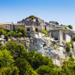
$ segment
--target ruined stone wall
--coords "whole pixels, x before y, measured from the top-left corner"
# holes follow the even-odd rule
[[[66,42],[70,42],[71,40],[71,36],[67,34],[66,34],[65,38],[66,36]]]

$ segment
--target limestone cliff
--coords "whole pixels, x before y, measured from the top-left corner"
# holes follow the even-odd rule
[[[43,54],[44,56],[48,56],[52,58],[55,65],[56,64],[60,66],[65,59],[68,59],[67,53],[66,52],[64,46],[60,46],[58,42],[52,38],[47,35],[40,33],[34,33],[36,34],[31,34],[30,41],[30,45],[28,49],[28,50],[32,50],[33,49],[37,52],[39,52]]]
[[[60,65],[64,62],[63,61],[68,59],[70,55],[71,54],[73,55],[71,56],[75,56],[75,54],[74,50],[71,50],[71,53],[69,53],[67,52],[65,48],[65,44],[60,45],[62,44],[58,43],[60,42],[53,39],[53,38],[49,36],[39,32],[35,33],[31,33],[30,36],[31,37],[19,38],[18,38],[14,40],[14,38],[10,40],[13,41],[17,41],[19,43],[23,44],[29,52],[31,50],[36,50],[34,51],[42,53],[43,56],[48,56],[52,58],[55,65],[56,63],[58,66],[62,66]]]

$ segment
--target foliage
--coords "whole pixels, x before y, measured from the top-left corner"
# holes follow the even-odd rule
[[[16,64],[18,67],[20,71],[20,73],[18,74],[23,75],[31,75],[33,69],[32,68],[25,58],[17,58],[16,60]],[[19,63],[19,64],[18,65],[18,63]]]
[[[75,37],[72,37],[72,41],[75,41]]]
[[[66,45],[66,51],[69,52],[70,52],[71,48],[75,47],[73,46],[73,42],[71,41],[72,42],[67,42]]]
[[[75,65],[74,58],[71,56],[69,59],[69,60],[63,62],[62,66],[60,67],[59,67],[56,65],[54,65],[52,59],[47,56],[42,56],[42,54],[40,53],[35,52],[34,50],[29,50],[31,51],[27,52],[24,46],[18,43],[14,42],[10,42],[12,41],[8,42],[7,41],[6,46],[1,46],[0,49],[0,75],[75,75]],[[71,42],[67,43],[70,44],[71,44]]]
[[[64,73],[68,75],[75,75],[75,70],[74,72],[75,68],[75,63],[73,58],[71,56],[68,61],[64,61],[62,68]]]
[[[17,35],[18,37],[22,37],[20,36],[24,35],[20,32],[18,32]]]
[[[5,50],[0,50],[0,68],[5,67],[12,65],[13,61],[14,63],[13,56],[11,56],[9,51]]]
[[[72,25],[68,25],[69,28],[72,29],[73,29]]]
[[[70,42],[67,42],[66,45],[66,51],[69,52],[70,52],[71,47],[69,46],[71,45]]]
[[[0,40],[0,45],[1,47],[2,43]]]
[[[0,35],[5,35],[6,33],[5,29],[1,27],[0,28]]]
[[[28,52],[26,50],[24,46],[25,45],[19,44],[15,42],[9,41],[11,42],[7,42],[6,45],[6,49],[10,51],[12,56],[17,57],[19,57],[25,54],[26,53]]]
[[[67,28],[73,29],[73,26],[71,25],[60,25],[63,27],[69,27]]]
[[[41,66],[35,71],[40,75],[53,75],[53,69],[48,66],[44,65],[42,66]]]
[[[28,17],[31,19],[35,19],[35,17],[36,16],[32,15]]]
[[[26,32],[25,28],[21,27],[18,27],[17,32],[18,33],[20,34],[18,35],[25,36],[26,36]]]
[[[61,31],[65,32],[69,32],[65,29],[61,29]]]
[[[42,30],[43,35],[44,34],[48,34],[49,33],[45,30]]]
[[[34,69],[37,69],[39,66],[44,65],[48,65],[53,67],[53,64],[52,59],[46,56],[42,56],[42,54],[41,53],[37,53],[33,50],[31,50],[28,54],[26,59],[28,60],[28,61]]]
[[[13,67],[4,67],[0,69],[0,75],[19,75],[19,69],[15,66],[11,66]]]
[[[57,22],[54,23],[57,25],[59,25],[59,23]]]
[[[16,32],[14,31],[10,31],[9,33],[8,31],[8,36],[16,37],[14,36],[16,36]]]
[[[8,35],[6,33],[5,38],[7,42],[8,40]]]

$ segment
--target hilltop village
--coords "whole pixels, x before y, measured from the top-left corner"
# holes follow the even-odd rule
[[[1,36],[0,34],[0,40],[3,44],[1,45],[3,45],[8,41],[15,41],[24,45],[27,50],[29,51],[34,49],[36,51],[41,53],[45,56],[48,56],[52,58],[54,63],[60,66],[65,59],[66,61],[71,54],[74,58],[75,56],[75,50],[74,46],[75,44],[73,39],[72,39],[74,35],[75,37],[75,32],[73,30],[71,26],[69,26],[59,25],[59,23],[55,21],[46,22],[43,20],[37,17],[32,15],[33,16],[30,16],[22,20],[17,22],[16,24],[12,23],[0,23],[0,27],[1,27],[8,31],[9,32],[11,32],[7,40],[5,39],[5,35],[0,32]],[[24,36],[24,32],[22,32],[23,34],[19,33],[19,36],[16,37],[16,34],[13,33],[13,31],[18,32],[18,31],[22,31],[21,28],[25,29],[27,35],[25,36]],[[12,36],[13,35],[15,36]]]
[[[49,35],[57,40],[59,40],[61,42],[65,41],[66,42],[70,42],[71,40],[71,38],[74,34],[75,36],[75,32],[70,28],[62,25],[59,25],[59,23],[55,21],[46,22],[43,20],[39,18],[32,15],[33,16],[30,16],[26,18],[21,21],[17,22],[17,24],[11,23],[0,23],[0,27],[4,27],[3,28],[10,31],[17,30],[18,27],[22,27],[26,29],[25,30],[28,32],[34,32],[32,31],[37,32],[41,32],[43,30],[49,31],[48,32]]]

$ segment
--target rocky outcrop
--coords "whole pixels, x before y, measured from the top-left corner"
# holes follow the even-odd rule
[[[43,56],[48,56],[52,58],[55,65],[56,63],[58,66],[62,66],[61,65],[65,59],[66,61],[70,55],[71,54],[67,53],[65,48],[63,44],[62,46],[60,43],[49,36],[39,32],[37,33],[32,33],[31,32],[30,37],[18,38],[12,38],[11,41],[15,41],[19,43],[23,44],[28,51],[33,50],[35,50],[37,52],[42,53]],[[73,51],[74,50],[71,51],[73,56],[75,56],[75,50]]]
[[[55,49],[51,47],[52,41],[56,41],[54,39],[50,37],[45,35],[46,34],[39,33],[35,33],[37,34],[32,34],[30,39],[30,43],[29,50],[33,50],[32,49],[36,50],[36,52],[39,52],[43,54],[43,56],[48,56],[52,58],[55,65],[56,64],[60,66],[62,64],[63,60],[67,59],[65,56],[65,52],[66,54],[64,47],[59,46],[57,47],[59,48]]]

